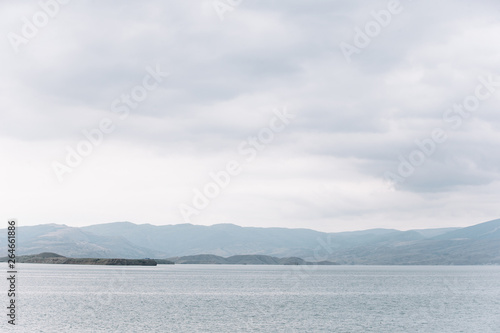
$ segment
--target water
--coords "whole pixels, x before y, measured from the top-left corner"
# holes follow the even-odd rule
[[[155,267],[126,267],[63,265],[20,264],[18,311],[18,325],[15,331],[26,332],[293,332],[500,332],[500,266],[323,266],[319,267],[289,266],[162,265]],[[4,323],[0,323],[0,331],[6,331],[6,318]]]

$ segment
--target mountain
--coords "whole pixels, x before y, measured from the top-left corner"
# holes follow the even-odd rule
[[[404,264],[433,265],[437,264],[446,265],[494,264],[500,264],[500,219],[498,219],[469,227],[453,229],[443,233],[436,234],[432,237],[420,237],[414,233],[418,232],[422,235],[434,235],[426,231],[422,232],[417,230],[404,232],[397,237],[383,241],[374,242],[336,252],[329,259],[340,263],[369,264],[378,264],[382,265],[393,264]]]
[[[262,255],[237,255],[226,258],[220,256],[203,254],[201,255],[185,256],[181,257],[167,258],[171,261],[177,264],[213,264],[246,265],[311,265],[315,264],[326,265],[336,265],[336,263],[325,261],[312,263],[296,257],[280,258]]]
[[[498,219],[472,226],[459,229],[454,231],[439,235],[432,239],[466,239],[473,240],[471,239],[480,240],[478,239],[484,240],[489,239],[491,240],[496,239],[500,239],[500,219]]]
[[[17,228],[17,254],[35,254],[43,252],[53,252],[62,254],[69,257],[80,257],[113,258],[119,257],[126,258],[137,258],[154,257],[159,253],[132,243],[117,234],[110,236],[99,235],[88,232],[80,228],[73,227],[69,227],[65,225],[49,224],[43,225],[21,227]],[[6,253],[6,243],[7,237],[2,237],[0,240],[0,248],[5,250],[3,253]]]
[[[258,255],[285,258],[293,257],[312,262],[329,261],[345,264],[500,264],[500,219],[464,228],[444,228],[401,231],[392,229],[374,229],[350,232],[328,233],[305,229],[269,228],[241,227],[233,224],[219,224],[211,226],[203,226],[188,224],[157,226],[146,224],[139,225],[128,222],[119,222],[88,226],[79,228],[53,224],[22,227],[18,228],[17,253],[23,255],[45,252],[54,252],[65,256],[79,258],[85,257],[102,258],[165,258],[195,256],[205,253],[213,256],[210,260],[220,264],[220,257],[225,259],[239,255],[252,255],[255,261]],[[7,237],[0,237],[0,251],[7,253]]]
[[[131,242],[137,244],[146,244],[150,248],[162,252],[165,257],[192,255],[203,253],[208,253],[221,256],[229,256],[239,254],[262,254],[282,257],[297,255],[303,253],[304,249],[313,248],[317,243],[317,238],[322,237],[324,233],[307,229],[265,228],[242,227],[230,224],[219,224],[211,226],[204,226],[185,224],[161,226],[145,225],[138,225],[127,222],[122,222],[82,227],[84,231],[108,237],[119,235]]]

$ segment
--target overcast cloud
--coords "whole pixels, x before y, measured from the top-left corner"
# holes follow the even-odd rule
[[[244,226],[309,228],[326,231],[358,230],[378,227],[408,229],[471,225],[499,217],[500,169],[500,42],[500,8],[496,1],[399,1],[398,10],[364,48],[346,58],[340,46],[342,42],[355,46],[356,27],[364,30],[367,23],[374,20],[371,11],[389,10],[391,1],[269,1],[245,0],[219,16],[212,1],[74,1],[64,4],[48,0],[39,3],[58,3],[58,10],[28,38],[22,34],[27,22],[43,10],[38,2],[1,1],[0,6],[1,51],[0,58],[0,153],[1,219],[18,218],[20,225],[59,223],[75,226],[120,221],[161,225],[184,223],[203,224],[232,223]],[[81,131],[97,129],[103,119],[111,120],[113,128],[81,163],[59,179],[53,163],[66,164],[67,147],[75,148],[85,137]],[[210,173],[224,170],[231,159],[239,162],[241,170],[202,210],[194,207],[195,193],[211,181]],[[239,148],[249,137],[256,136],[284,109],[294,116],[251,160]],[[120,99],[142,85],[146,76],[155,87],[133,108]],[[473,112],[455,113],[452,106],[475,94],[477,89],[485,96]],[[429,140],[438,128],[446,138],[435,144],[431,154],[418,153],[416,141]],[[400,175],[402,158],[410,163],[411,153],[419,165],[412,165],[410,175]],[[187,219],[181,211],[184,204],[198,211]],[[158,81],[150,74],[154,70],[169,74]],[[390,173],[400,180],[387,181]],[[128,114],[117,112],[118,105]]]

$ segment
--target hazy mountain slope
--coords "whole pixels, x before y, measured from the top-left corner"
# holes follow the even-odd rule
[[[396,245],[390,244],[384,246],[372,247],[357,247],[336,253],[331,256],[330,260],[335,261],[341,264],[365,264],[386,265],[401,264],[436,265],[434,264],[448,265],[500,264],[500,245],[498,241],[494,240],[426,240],[422,241]]]
[[[432,238],[438,240],[449,239],[500,239],[500,219],[490,221],[468,227],[463,228],[450,232]]]
[[[427,238],[435,237],[446,233],[460,229],[461,228],[439,228],[435,229],[418,229],[414,230],[414,231],[418,232]]]
[[[78,228],[52,224],[18,228],[18,254],[33,254],[43,252],[55,252],[68,257],[133,258],[163,258],[196,255],[203,253],[213,255],[214,263],[223,263],[214,256],[224,257],[243,255],[254,255],[248,260],[259,261],[257,254],[275,257],[298,257],[311,262],[326,260],[348,264],[485,264],[498,263],[500,255],[500,220],[495,220],[464,228],[447,228],[401,231],[389,229],[375,229],[351,232],[325,233],[307,229],[263,228],[242,227],[230,224],[220,224],[212,226],[200,226],[188,224],[156,226],[146,224],[138,225],[128,222],[111,223]],[[0,237],[0,251],[6,252],[6,237]]]
[[[330,250],[339,250],[351,247],[390,241],[412,240],[425,239],[424,232],[434,235],[444,231],[409,231],[401,231],[390,229],[375,229],[351,232],[333,233],[324,233],[307,229],[265,228],[242,227],[230,224],[221,224],[210,226],[202,226],[187,224],[160,226],[146,225],[138,225],[128,222],[119,222],[85,227],[81,229],[105,236],[121,235],[131,243],[137,245],[147,244],[147,246],[161,252],[166,256],[182,256],[209,253],[221,256],[229,256],[239,254],[259,254],[283,257],[287,256],[312,257],[315,249],[321,244],[327,243]]]
[[[312,264],[314,263],[307,262],[300,258],[292,257],[283,258],[261,255],[237,255],[226,258],[220,256],[204,254],[199,255],[187,256],[170,258],[168,259],[178,264],[225,264],[248,265],[305,265]],[[322,262],[321,265],[331,265],[336,264],[331,262]]]
[[[415,233],[423,233],[419,230],[407,231],[397,237],[393,234],[384,235],[378,242],[362,246],[358,246],[336,252],[329,257],[330,260],[346,264],[458,264],[462,265],[473,264],[500,264],[500,220],[493,220],[469,227],[451,230],[434,237],[418,239],[419,237],[415,237]],[[424,234],[432,235],[432,232],[424,231]]]
[[[35,226],[19,227],[17,234],[17,252],[19,255],[28,254],[34,254],[44,252],[53,252],[70,257],[81,257],[114,258],[118,257],[129,258],[136,258],[153,257],[157,252],[132,244],[122,237],[117,235],[111,237],[98,235],[85,231],[80,228],[70,227],[63,225],[50,224]],[[0,247],[6,254],[6,236],[0,239]]]
[[[260,228],[242,227],[230,224],[220,224],[212,226],[201,226],[186,224],[161,226],[143,225],[137,225],[125,222],[85,227],[81,229],[106,236],[119,234],[130,242],[137,245],[144,244],[161,252],[166,256],[184,256],[193,254],[208,253],[224,256],[239,254],[260,254],[280,256],[288,256],[303,252],[303,250],[316,246],[319,238],[326,233],[305,229],[267,228]]]

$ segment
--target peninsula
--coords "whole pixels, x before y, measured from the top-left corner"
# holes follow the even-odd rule
[[[40,254],[19,256],[15,258],[17,263],[31,263],[54,264],[65,264],[88,265],[108,265],[131,266],[156,266],[157,262],[152,259],[132,259],[110,258],[69,258],[55,253],[45,252]],[[7,257],[0,258],[0,262],[6,262],[10,259]]]

